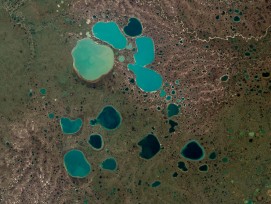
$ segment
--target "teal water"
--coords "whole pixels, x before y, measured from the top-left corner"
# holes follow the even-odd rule
[[[168,101],[172,99],[173,98],[169,95],[167,96],[166,97],[167,102]]]
[[[152,187],[157,187],[161,185],[161,182],[160,181],[156,181],[152,183],[151,186]]]
[[[83,178],[87,176],[88,176],[91,171],[91,166],[82,151],[76,149],[72,149],[64,155],[64,165],[67,172],[70,176],[79,178]]]
[[[224,163],[228,163],[229,161],[230,160],[226,157],[224,157],[224,159],[223,157],[221,161]]]
[[[142,37],[136,38],[137,53],[134,54],[135,64],[143,66],[143,67],[147,65],[152,63],[154,61],[155,57],[155,50],[154,43],[152,39],[152,38],[143,36],[145,37]]]
[[[140,157],[144,158],[145,159],[150,159],[156,155],[160,150],[160,144],[157,138],[157,137],[152,134],[149,134],[140,141],[139,140],[138,144],[141,148]]]
[[[138,36],[142,34],[142,30],[143,30],[141,22],[136,18],[130,18],[128,23],[129,24],[125,26],[124,29],[123,28],[125,34],[131,37],[133,37]]]
[[[161,97],[165,97],[166,95],[166,91],[162,89],[161,88],[159,96]]]
[[[105,42],[109,44],[116,49],[123,49],[125,48],[127,44],[127,40],[123,33],[121,31],[117,23],[113,22],[97,22],[97,23],[93,25],[92,30],[93,35],[100,40]]]
[[[181,150],[181,154],[185,159],[193,161],[197,161],[202,160],[205,156],[205,152],[203,147],[197,141],[193,140],[185,144],[183,148]]]
[[[42,95],[46,95],[47,91],[45,88],[41,88],[40,91],[41,96]]]
[[[217,156],[217,153],[215,152],[211,152],[209,156],[210,161],[211,160],[215,160]]]
[[[179,106],[175,104],[171,103],[173,104],[169,104],[167,108],[167,109],[168,115],[167,113],[168,117],[171,117],[179,114]]]
[[[125,57],[122,55],[118,57],[119,62],[124,62],[125,61]]]
[[[133,47],[132,43],[129,43],[126,47],[127,50],[132,50],[133,48]]]
[[[91,126],[93,126],[97,125],[97,120],[95,119],[91,119],[93,120],[89,120],[91,121],[89,122]]]
[[[108,74],[113,68],[114,62],[114,55],[113,50],[109,47],[105,45],[101,45],[93,41],[93,40],[89,38],[85,38],[83,39],[78,41],[75,48],[72,50],[73,64],[75,70],[78,75],[83,79],[90,82],[94,82],[98,80],[104,75]]]
[[[76,118],[78,119],[73,120],[69,118],[62,117],[60,120],[60,124],[63,134],[74,134],[78,132],[81,128],[83,124],[83,122],[81,118]]]
[[[229,76],[228,75],[224,75],[219,79],[223,82],[226,82],[228,80]]]
[[[136,80],[137,86],[146,92],[153,92],[158,90],[161,88],[163,81],[162,76],[153,70],[140,66],[136,64],[128,64],[128,69],[132,71],[135,75],[136,76]]]
[[[52,119],[55,117],[54,113],[49,113],[48,116],[51,120]]]
[[[93,149],[96,150],[100,150],[104,147],[102,146],[104,145],[102,136],[98,134],[93,134],[89,136],[88,141],[88,142]]]
[[[240,20],[241,20],[239,16],[235,16],[233,19],[234,22],[240,22]]]
[[[93,120],[90,120],[90,125],[95,126],[93,125],[99,124],[103,127],[108,130],[112,130],[115,129],[119,127],[122,121],[122,118],[120,113],[112,106],[105,106],[99,114],[97,118]]]
[[[113,157],[109,158],[108,158],[101,163],[100,167],[105,170],[114,171],[117,169],[117,163],[115,159],[116,158],[111,158]]]

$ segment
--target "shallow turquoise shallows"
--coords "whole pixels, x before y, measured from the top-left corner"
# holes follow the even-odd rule
[[[92,30],[94,37],[98,38],[100,40],[105,42],[109,44],[113,47],[117,49],[123,49],[125,48],[127,44],[127,40],[123,33],[121,31],[117,23],[113,22],[97,22],[97,23],[93,25]]]
[[[121,56],[118,57],[119,62],[124,62],[125,58],[122,54]]]
[[[146,92],[153,92],[159,90],[161,87],[163,82],[162,77],[161,75],[153,70],[137,65],[132,64],[128,64],[128,69],[135,73],[137,86]]]
[[[70,176],[79,178],[83,178],[87,176],[91,171],[91,166],[87,159],[82,151],[76,149],[72,149],[74,150],[71,150],[64,155],[64,165],[67,172]]]
[[[137,51],[138,52],[134,54],[135,64],[143,66],[145,66],[152,63],[154,61],[155,57],[155,50],[154,43],[152,39],[152,38],[143,36],[145,37],[142,37],[136,38]]]
[[[166,91],[162,89],[160,91],[160,97],[165,97],[166,95]]]
[[[78,119],[73,120],[69,118],[62,117],[60,120],[60,125],[63,133],[66,134],[74,134],[78,132],[81,128],[83,124],[83,122],[81,118],[76,118]]]
[[[108,158],[101,163],[100,167],[105,170],[114,171],[117,169],[117,163],[115,159],[116,158],[111,158],[113,157],[109,158]]]
[[[101,78],[102,76],[107,74],[113,69],[114,61],[114,53],[112,49],[108,46],[104,45],[101,45],[93,41],[93,40],[89,38],[85,38],[83,39],[78,41],[75,48],[72,50],[73,64],[75,70],[78,75],[83,79],[89,82],[95,82]]]

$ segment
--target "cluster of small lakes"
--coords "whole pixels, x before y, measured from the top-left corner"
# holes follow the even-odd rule
[[[81,79],[91,83],[94,83],[102,78],[103,76],[108,74],[113,69],[114,63],[114,52],[112,48],[119,50],[130,49],[127,39],[115,22],[98,22],[92,26],[92,32],[94,37],[110,45],[110,46],[100,44],[88,37],[78,41],[75,47],[72,51],[73,65],[75,71]],[[137,47],[137,51],[134,55],[134,64],[128,64],[127,68],[134,73],[137,86],[142,90],[146,92],[152,92],[157,91],[162,87],[163,81],[162,76],[152,69],[145,67],[154,61],[155,55],[155,47],[152,38],[145,36],[141,36],[142,32],[142,24],[135,18],[131,18],[128,24],[124,29],[125,34],[130,37],[136,37],[135,42]],[[125,56],[120,56],[119,58],[120,62],[125,60]]]
[[[88,37],[78,41],[75,47],[72,51],[73,63],[74,70],[81,79],[87,82],[94,83],[100,80],[103,76],[108,74],[113,69],[114,63],[114,52],[112,48],[119,50],[124,49],[130,49],[126,36],[135,38],[135,43],[137,47],[137,51],[134,55],[134,64],[128,64],[127,68],[134,73],[137,86],[142,90],[146,92],[154,92],[160,90],[163,95],[163,91],[161,89],[163,82],[162,76],[154,70],[146,67],[154,61],[155,55],[155,48],[152,38],[145,36],[141,36],[143,28],[140,21],[135,18],[130,18],[128,24],[124,27],[122,32],[119,27],[115,22],[98,22],[92,26],[92,32],[94,37],[110,45],[109,46],[100,44]],[[64,156],[64,166],[68,174],[72,177],[83,178],[89,175],[92,170],[92,166],[87,159],[83,152],[77,149],[70,149]],[[107,131],[112,131],[118,128],[122,122],[122,118],[121,114],[116,108],[111,105],[106,105],[100,112],[95,119],[89,121],[89,126],[94,126],[99,125]],[[143,159],[149,160],[159,153],[161,145],[157,137],[153,133],[148,133],[137,143],[141,150],[138,155]],[[202,145],[195,140],[189,140],[180,151],[180,156],[189,161],[199,161],[205,159],[205,151]],[[60,120],[60,126],[63,134],[68,135],[73,135],[77,133],[82,129],[83,121],[81,118],[73,119],[63,116]],[[98,151],[102,150],[105,144],[102,135],[98,133],[93,133],[85,140],[93,150]],[[167,114],[171,128],[169,130],[170,133],[175,131],[174,127],[178,125],[178,123],[170,119],[180,113],[180,106],[172,103],[167,106]],[[100,168],[112,172],[118,169],[117,159],[111,156],[100,162]],[[176,166],[183,172],[189,171],[185,162],[179,161]],[[200,172],[208,172],[208,165],[204,164],[198,167]],[[210,161],[216,159],[216,152],[212,152],[209,156]],[[162,183],[159,181],[154,181],[150,186],[157,187]],[[125,56],[119,56],[119,61],[125,61]],[[178,176],[177,172],[174,172],[173,177]]]

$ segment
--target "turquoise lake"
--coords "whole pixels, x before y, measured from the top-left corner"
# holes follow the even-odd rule
[[[173,104],[169,104],[167,108],[168,116],[169,117],[171,117],[179,114],[180,110],[179,112],[179,106],[175,104],[171,103]]]
[[[156,91],[160,89],[163,83],[163,81],[162,76],[153,70],[140,66],[141,65],[128,64],[128,69],[133,72],[136,76],[136,83],[139,88],[146,92],[152,92]]]
[[[67,172],[70,176],[79,178],[83,178],[87,176],[91,171],[91,166],[87,160],[83,152],[79,150],[75,149],[74,149],[72,150],[71,150],[64,155],[64,165]]]
[[[115,171],[117,168],[117,163],[115,159],[116,158],[108,158],[102,162],[100,166],[102,169],[111,171]]]
[[[41,88],[40,91],[41,96],[42,95],[46,95],[47,91],[45,88]]]
[[[78,119],[73,120],[69,118],[62,117],[60,120],[60,124],[63,134],[74,134],[78,132],[81,128],[83,124],[83,122],[81,118],[76,118]]]
[[[145,37],[140,37],[136,38],[136,40],[137,52],[134,54],[135,64],[143,66],[145,66],[152,63],[154,61],[155,57],[155,50],[154,43],[152,39],[152,38],[143,36]]]
[[[90,82],[95,82],[98,80],[104,75],[108,74],[113,68],[114,62],[114,53],[112,49],[108,46],[104,45],[101,45],[93,41],[93,40],[89,38],[85,38],[83,39],[78,41],[75,48],[72,50],[73,64],[75,70],[78,75],[84,80]]]
[[[126,38],[122,32],[116,22],[98,22],[93,25],[92,30],[93,35],[98,39],[109,44],[116,49],[122,49],[126,48],[127,42],[128,42]]]
[[[165,97],[166,95],[166,91],[162,89],[161,88],[159,96],[161,97]]]
[[[138,87],[142,90],[146,92],[154,92],[158,90],[162,87],[163,81],[163,79],[161,75],[155,71],[149,68],[145,67],[146,65],[150,64],[154,61],[155,57],[155,50],[154,43],[152,39],[153,38],[142,36],[144,37],[139,37],[135,40],[137,48],[137,52],[134,55],[135,64],[129,64],[127,65],[128,69],[134,73],[136,77],[136,83]]]

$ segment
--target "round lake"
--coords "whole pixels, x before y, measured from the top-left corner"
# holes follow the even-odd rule
[[[79,150],[75,149],[72,149],[64,155],[64,165],[67,172],[70,176],[79,178],[83,178],[87,176],[91,171],[91,166],[87,160],[83,152]]]
[[[113,50],[109,47],[105,45],[102,45],[98,44],[91,39],[89,38],[85,38],[83,39],[78,41],[76,47],[72,50],[73,64],[75,72],[79,75],[79,77],[86,81],[90,82],[94,82],[98,81],[101,77],[107,74],[113,69],[114,61],[114,55]]]
[[[116,158],[111,158],[113,157],[109,158],[108,158],[101,163],[100,167],[105,170],[111,171],[115,171],[117,168],[117,163],[115,159]]]
[[[185,145],[181,150],[181,154],[185,159],[193,161],[197,161],[201,160],[205,157],[205,153],[204,149],[197,141],[193,140],[191,141],[190,141],[186,144]]]
[[[88,144],[95,150],[100,150],[102,149],[104,144],[102,136],[98,134],[93,134],[89,136],[88,140]]]

